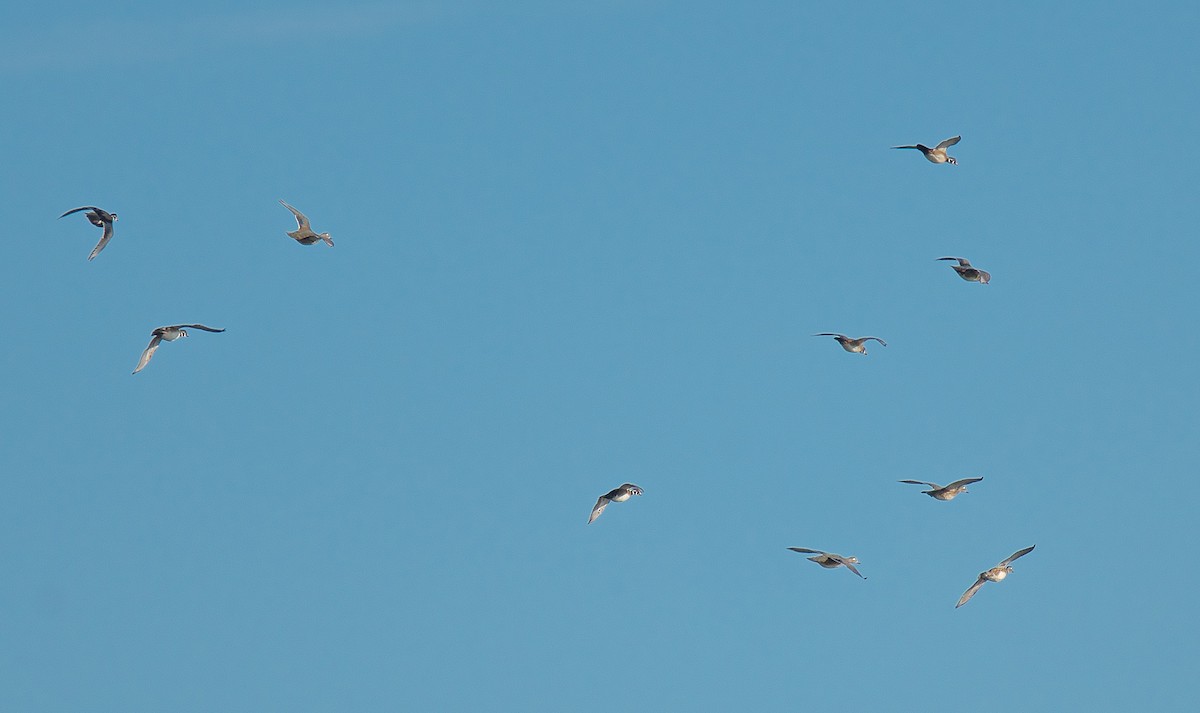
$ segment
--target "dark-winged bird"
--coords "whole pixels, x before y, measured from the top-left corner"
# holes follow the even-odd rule
[[[961,140],[961,136],[957,136],[944,140],[932,149],[921,144],[905,146],[894,146],[893,149],[913,149],[920,150],[928,161],[939,164],[947,163],[953,165],[957,165],[957,160],[947,154],[946,149],[956,144]]]
[[[193,328],[216,333],[226,330],[214,328],[199,324],[186,324],[158,327],[152,331],[152,338],[147,347],[143,352],[135,369],[132,373],[136,374],[147,365],[162,341],[170,341],[189,336],[185,328]]]
[[[869,340],[874,340],[886,347],[887,343],[883,340],[877,337],[871,336],[867,336],[856,338],[851,338],[845,335],[838,333],[819,333],[812,336],[832,336],[841,345],[844,350],[854,353],[867,354],[867,350],[864,343]]]
[[[831,569],[844,566],[855,574],[864,579],[865,578],[854,565],[859,564],[858,558],[853,556],[849,557],[844,557],[840,555],[806,548],[796,547],[788,547],[787,549],[800,553],[808,553],[818,555],[815,557],[808,557],[807,559],[816,563],[825,568]]]
[[[282,200],[279,200],[281,204],[294,214],[298,224],[298,230],[285,233],[303,245],[312,245],[319,241],[323,241],[331,247],[335,246],[329,233],[317,233],[312,230],[308,218],[299,211]]]
[[[971,282],[978,282],[982,284],[989,284],[991,276],[989,272],[973,267],[968,259],[960,257],[943,257],[935,260],[940,261],[956,261],[960,264],[951,266],[962,279]]]
[[[967,486],[970,484],[982,481],[982,477],[957,480],[944,487],[930,482],[911,480],[901,480],[897,482],[912,484],[917,484],[929,486],[932,490],[922,492],[935,499],[944,501],[948,501],[953,499],[960,494],[969,492]]]
[[[102,228],[102,237],[88,257],[89,261],[95,258],[104,248],[113,237],[114,229],[113,224],[118,218],[117,214],[108,212],[95,206],[84,206],[64,212],[59,218],[81,211],[89,211],[85,216],[94,226]]]
[[[608,505],[612,502],[625,502],[635,495],[640,496],[643,494],[643,489],[638,486],[631,483],[626,483],[599,497],[591,512],[588,522],[589,525],[600,516]]]
[[[986,582],[999,582],[1005,579],[1013,570],[1010,563],[1032,551],[1036,545],[1018,551],[998,564],[997,566],[979,574],[977,581],[962,595],[955,608],[959,608],[969,601]]]

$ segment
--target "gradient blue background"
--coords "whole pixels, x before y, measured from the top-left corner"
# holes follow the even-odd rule
[[[7,711],[552,711],[1188,710],[1197,663],[1197,301],[1197,5],[1046,4],[550,1],[492,3],[142,3],[29,5],[4,11],[0,34],[4,119],[0,196],[5,216],[0,464],[0,709]],[[143,374],[129,375],[154,326],[195,321],[228,328],[164,346]],[[953,608],[979,571],[1035,542],[1010,579]],[[115,239],[93,263],[85,261],[100,232],[66,210],[89,203],[119,213]],[[986,479],[953,503],[934,502],[898,478],[946,482],[977,474]],[[807,562],[788,545],[860,556],[866,581]],[[281,197],[306,213],[338,246],[297,246]],[[628,480],[647,492],[584,526],[595,497]],[[958,135],[955,168],[892,147]],[[940,255],[965,255],[994,276],[986,288],[958,280]],[[845,353],[820,330],[883,336],[866,357]]]

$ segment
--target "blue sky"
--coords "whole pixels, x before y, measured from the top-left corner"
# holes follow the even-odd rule
[[[1099,8],[1085,5],[787,2],[227,3],[26,6],[7,12],[0,34],[6,130],[0,188],[9,234],[0,283],[4,320],[0,464],[0,709],[18,711],[629,710],[1181,710],[1190,704],[1200,622],[1186,596],[1200,585],[1193,511],[1197,498],[1196,260],[1197,19],[1194,3]],[[154,327],[183,321],[226,327],[163,346],[143,373],[130,374]],[[99,230],[63,211],[88,203],[119,213],[115,239],[89,264]],[[1036,542],[1010,578],[953,607],[981,570]],[[866,580],[808,563],[788,545],[858,555]],[[897,146],[960,135],[957,167],[933,165]],[[937,503],[898,479],[946,481],[983,476],[961,499]],[[338,245],[297,246],[281,198],[303,211]],[[584,525],[597,496],[628,480],[646,493]],[[993,274],[988,287],[959,281],[940,256],[963,255]],[[843,352],[823,331],[882,336],[866,357]]]

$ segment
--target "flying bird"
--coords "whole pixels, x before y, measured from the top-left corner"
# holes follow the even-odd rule
[[[788,547],[789,550],[801,553],[806,553],[815,554],[819,556],[805,558],[811,561],[815,562],[824,568],[834,569],[840,566],[844,566],[852,572],[864,579],[867,579],[858,570],[854,565],[859,564],[858,558],[853,556],[849,557],[844,557],[840,555],[806,548],[796,547]]]
[[[984,479],[981,477],[957,480],[944,487],[930,482],[911,480],[903,480],[897,481],[902,483],[926,485],[933,489],[922,492],[935,499],[944,501],[948,501],[953,499],[960,494],[969,492],[966,485],[978,482]]]
[[[94,226],[102,228],[102,237],[88,257],[89,262],[95,258],[104,248],[113,237],[114,229],[113,224],[118,218],[117,214],[108,212],[95,206],[84,206],[67,211],[59,217],[61,218],[80,211],[90,211],[84,215]]]
[[[894,146],[893,149],[916,149],[921,151],[927,160],[936,164],[949,163],[947,164],[957,165],[957,160],[947,154],[946,149],[956,144],[961,140],[961,136],[956,136],[945,140],[932,149],[921,144],[905,146]]]
[[[944,257],[935,259],[939,261],[958,261],[959,265],[950,265],[964,281],[974,282],[978,282],[982,284],[989,284],[991,276],[989,272],[973,267],[968,259],[960,257]]]
[[[179,338],[189,336],[185,328],[193,328],[216,333],[225,331],[225,329],[218,329],[199,324],[186,324],[158,327],[152,331],[152,338],[147,347],[143,352],[135,369],[132,373],[135,374],[142,370],[149,362],[162,341],[174,341]]]
[[[1010,563],[1032,551],[1036,545],[1018,551],[998,564],[997,566],[979,574],[977,581],[962,595],[955,608],[959,608],[970,600],[985,582],[999,582],[1006,578],[1013,570]]]
[[[279,200],[281,204],[294,214],[298,224],[298,230],[285,233],[303,245],[311,245],[322,240],[332,248],[334,244],[329,233],[316,233],[311,229],[309,220],[306,216],[296,209],[282,200]]]
[[[874,340],[886,347],[887,343],[882,339],[872,336],[866,336],[854,339],[838,333],[819,333],[812,336],[832,336],[842,347],[845,351],[867,355],[867,350],[864,343],[869,340]]]
[[[630,483],[626,483],[599,497],[591,512],[588,522],[589,525],[600,516],[608,505],[612,502],[625,502],[635,495],[640,496],[643,494],[643,489],[636,485]]]

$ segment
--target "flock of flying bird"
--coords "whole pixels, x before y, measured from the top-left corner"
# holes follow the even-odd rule
[[[967,603],[986,582],[1002,582],[1013,570],[1011,563],[1032,551],[1036,546],[1030,546],[1014,553],[995,566],[979,574],[976,581],[962,595],[954,608],[960,607]],[[806,558],[824,568],[833,569],[843,566],[865,581],[866,577],[855,566],[861,563],[858,558],[802,547],[787,547],[792,551],[816,556]],[[901,483],[923,485],[932,489],[921,492],[939,501],[949,501],[968,490],[968,485],[982,481],[982,476],[957,480],[945,486],[923,481],[901,479]],[[611,502],[626,502],[633,496],[642,496],[643,488],[631,483],[625,483],[600,497],[591,512],[588,523],[594,522]],[[896,146],[891,148],[920,150],[927,160],[936,164],[957,165],[957,160],[947,154],[946,149],[958,143],[962,136],[956,136],[940,142],[934,149],[920,144],[908,146]],[[990,273],[972,266],[966,257],[941,257],[938,261],[956,261],[958,265],[950,265],[963,280],[987,285],[991,278]],[[832,336],[846,352],[867,355],[866,342],[873,340],[886,347],[887,343],[883,339],[872,336],[853,338],[840,333],[818,333],[812,336]]]
[[[198,324],[181,324],[159,327],[153,330],[151,341],[139,358],[134,374],[145,368],[163,341],[172,341],[188,336],[187,328],[219,333],[226,330]],[[95,258],[112,239],[117,215],[94,206],[83,206],[65,212],[60,218],[82,211],[89,211],[84,215],[93,225],[102,229],[101,239],[88,257],[89,261]],[[976,582],[963,593],[956,606],[960,607],[972,598],[984,583],[1002,581],[1013,569],[1010,564],[1035,548],[1031,546],[1018,551],[995,566],[979,574]],[[857,568],[858,558],[801,547],[788,547],[791,551],[816,555],[807,558],[824,568],[833,569],[844,567],[860,577],[866,579]],[[302,245],[312,245],[319,242],[334,246],[329,233],[315,233],[305,215],[280,199],[281,204],[293,214],[297,222],[297,230],[285,233]],[[610,503],[628,501],[631,497],[643,495],[643,488],[631,483],[625,483],[599,497],[589,516],[588,524],[594,522]],[[967,485],[983,480],[979,477],[959,480],[944,486],[922,481],[902,480],[898,482],[930,486],[931,490],[921,491],[936,500],[949,501],[967,491]],[[918,149],[931,163],[957,165],[957,160],[945,150],[961,141],[961,136],[955,136],[930,148],[921,144],[892,147],[893,149]],[[989,272],[973,267],[968,259],[961,257],[941,257],[938,261],[958,261],[952,267],[963,280],[987,285],[992,278]],[[874,340],[886,347],[887,343],[881,338],[870,336],[854,338],[838,333],[818,333],[812,336],[829,336],[834,338],[846,352],[867,355],[866,341]]]
[[[136,374],[145,368],[163,341],[174,341],[188,336],[187,327],[215,333],[225,332],[225,328],[214,328],[199,324],[181,324],[160,327],[153,329],[151,341],[143,351],[132,374]],[[84,215],[94,226],[102,228],[102,237],[87,258],[90,262],[107,246],[114,234],[114,222],[118,219],[118,215],[94,206],[84,206],[66,211],[60,218],[82,211],[89,211]],[[334,244],[329,233],[317,233],[312,230],[308,218],[292,206],[281,200],[281,204],[294,214],[298,227],[296,231],[286,232],[287,235],[303,245],[311,245],[321,241],[333,248]]]

